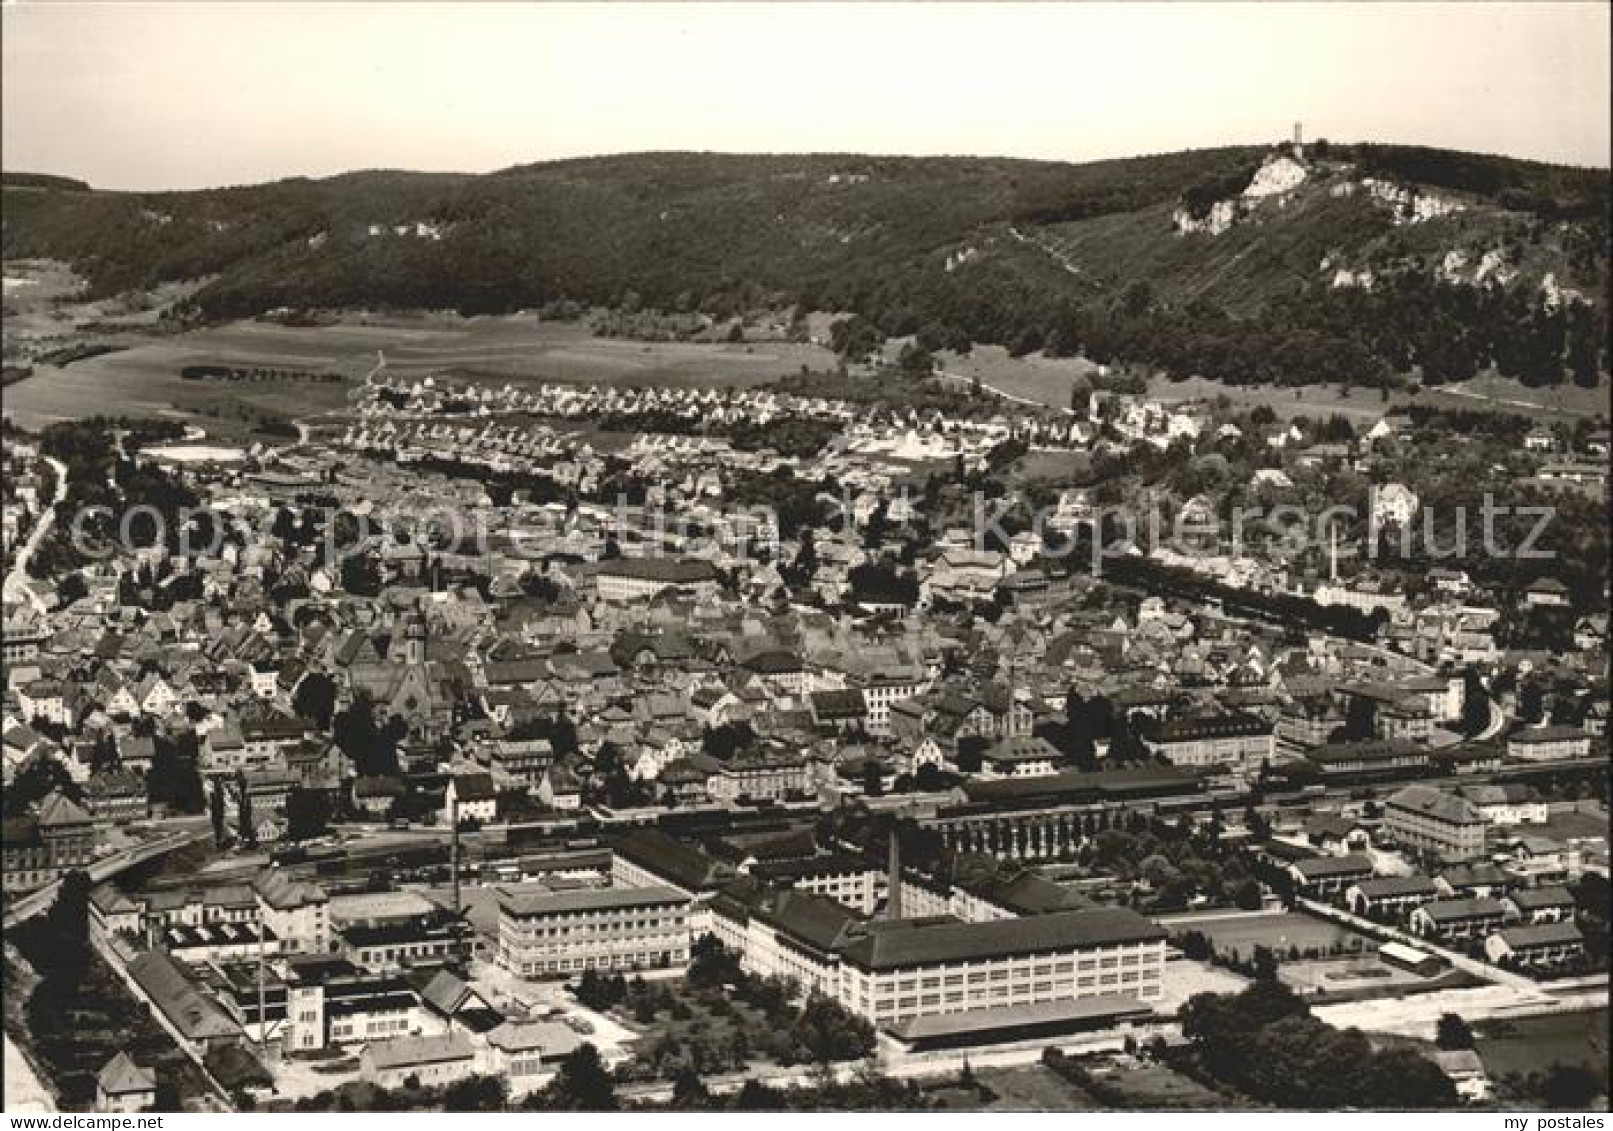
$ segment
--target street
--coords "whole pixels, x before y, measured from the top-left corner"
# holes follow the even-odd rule
[[[179,830],[167,833],[156,839],[103,858],[95,862],[87,871],[92,882],[99,883],[116,875],[127,868],[182,846],[209,834],[204,826],[191,830]],[[8,930],[46,909],[54,899],[59,885],[58,880],[38,890],[8,901],[3,927]]]
[[[39,521],[27,540],[16,554],[11,571],[7,575],[3,584],[3,593],[7,600],[30,601],[40,613],[47,612],[28,586],[27,564],[55,522],[55,507],[65,499],[67,490],[67,468],[59,461],[49,456],[43,457],[52,468],[56,477],[55,494],[50,504],[43,509]]]
[[[56,1111],[51,1095],[20,1048],[7,1033],[4,1037],[3,1088],[3,1109],[8,1114],[46,1113]]]

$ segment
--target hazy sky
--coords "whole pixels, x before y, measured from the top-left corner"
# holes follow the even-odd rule
[[[483,171],[551,157],[652,149],[995,154],[1077,160],[1276,139],[1302,119],[1308,136],[1420,143],[1601,166],[1609,164],[1609,5],[1600,3],[1233,4],[729,5],[66,3],[55,0],[5,0],[3,19],[3,156],[5,168],[61,173],[113,188],[184,188],[381,167]]]

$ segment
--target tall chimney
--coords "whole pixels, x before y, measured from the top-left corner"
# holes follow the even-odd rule
[[[891,920],[901,919],[902,915],[902,903],[901,896],[902,874],[898,824],[893,824],[889,832],[888,865],[888,891],[886,909],[886,919]]]
[[[452,829],[451,838],[451,862],[453,910],[456,917],[462,912],[460,881],[460,839],[458,813],[458,800],[456,795],[450,806],[450,817]]]

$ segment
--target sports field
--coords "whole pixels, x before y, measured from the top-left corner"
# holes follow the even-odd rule
[[[1279,912],[1248,914],[1232,914],[1211,912],[1201,916],[1170,916],[1164,923],[1173,935],[1195,930],[1207,937],[1220,955],[1248,960],[1257,947],[1264,946],[1272,950],[1279,959],[1286,958],[1296,948],[1302,956],[1309,951],[1327,952],[1337,943],[1350,950],[1353,942],[1362,949],[1370,949],[1372,944],[1362,936],[1336,924],[1295,912]]]

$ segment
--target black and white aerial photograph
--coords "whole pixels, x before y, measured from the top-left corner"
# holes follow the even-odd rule
[[[589,1121],[731,1113],[1077,1113],[1097,1131],[1120,1123],[1464,1113],[1493,1131],[1598,1131],[1609,1107],[1610,13],[1597,2],[294,2],[4,0],[0,114],[3,988],[5,1130],[128,1131],[363,1113],[543,1114],[570,1131]]]

